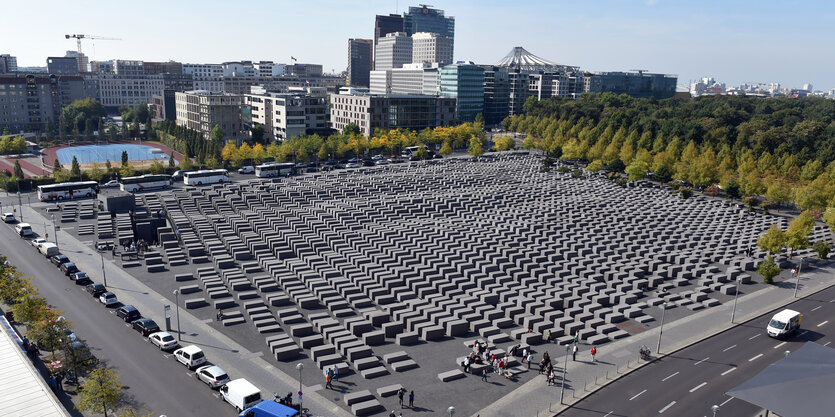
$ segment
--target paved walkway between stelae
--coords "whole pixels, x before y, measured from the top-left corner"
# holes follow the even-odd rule
[[[548,386],[544,375],[540,375],[473,415],[482,417],[505,416],[553,416],[601,387],[647,363],[640,359],[639,350],[642,345],[648,346],[655,358],[660,328],[654,328],[638,335],[634,335],[620,341],[597,347],[596,362],[592,361],[589,351],[591,346],[580,343],[576,362],[568,355],[557,356],[563,348],[555,344],[536,346],[535,364],[541,359],[542,352],[549,350],[552,356],[552,362],[557,373],[557,384]],[[733,303],[729,302],[721,306],[714,307],[664,325],[661,340],[661,355],[667,355],[729,329],[735,325],[731,323]],[[795,280],[790,279],[738,298],[734,322],[738,324],[795,301]],[[802,267],[808,272],[802,272],[797,297],[802,298],[835,284],[835,268],[830,261],[807,260]],[[566,382],[562,405],[560,401],[560,383],[563,367],[567,363]],[[789,271],[784,271],[780,278],[789,276]]]

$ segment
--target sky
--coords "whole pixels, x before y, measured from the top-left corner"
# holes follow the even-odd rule
[[[701,0],[502,0],[435,0],[429,3],[455,17],[455,59],[490,64],[497,62],[515,46],[523,46],[533,54],[560,64],[578,66],[587,71],[623,71],[635,69],[678,75],[680,89],[697,79],[708,75],[731,86],[747,82],[780,82],[783,86],[800,88],[806,82],[823,91],[835,87],[835,27],[835,3],[830,0]],[[19,66],[45,66],[46,56],[63,56],[66,50],[76,50],[75,39],[65,39],[64,34],[84,34],[120,38],[120,41],[83,41],[83,51],[91,60],[134,59],[149,61],[175,60],[186,63],[215,63],[240,60],[267,60],[289,63],[292,56],[305,63],[321,63],[327,72],[347,69],[347,38],[372,38],[375,14],[401,13],[409,6],[418,5],[401,0],[250,0],[245,2],[210,0],[146,0],[139,2],[42,0],[37,2],[3,1],[3,20],[0,30],[0,52],[17,56]]]

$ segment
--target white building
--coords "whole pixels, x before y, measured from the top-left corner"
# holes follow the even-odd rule
[[[251,110],[253,125],[263,125],[265,133],[265,139],[272,141],[278,141],[302,135],[312,129],[324,129],[328,127],[327,117],[328,113],[327,93],[325,88],[318,87],[302,88],[292,88],[286,93],[271,91],[261,87],[252,87],[253,93],[244,96],[245,104],[249,106]]]
[[[143,61],[137,60],[122,60],[114,59],[113,62],[114,73],[118,75],[125,76],[141,76],[146,75],[145,69]]]
[[[135,106],[144,103],[151,103],[153,95],[162,95],[164,87],[163,75],[125,76],[114,74],[97,74],[92,77],[98,82],[98,92],[102,105],[106,107],[119,107],[124,105]]]
[[[388,33],[385,37],[381,37],[375,50],[375,70],[385,70],[395,68],[400,68],[405,64],[412,62],[412,38],[404,32]]]
[[[240,141],[246,136],[245,127],[241,114],[241,108],[243,101],[243,96],[219,92],[194,90],[175,93],[176,120],[177,125],[185,127],[202,132],[205,139],[209,139],[214,126],[220,126],[224,133],[226,138],[231,138]]]
[[[197,77],[216,77],[223,76],[224,71],[221,64],[183,64],[183,74],[191,74]],[[196,88],[199,90],[201,88]]]
[[[451,38],[434,33],[422,32],[412,34],[412,63],[437,63],[441,66],[449,65],[453,63],[453,41]]]
[[[223,71],[223,75],[227,77],[233,76],[236,77],[254,77],[258,75],[256,70],[251,61],[244,61],[240,62],[226,62],[221,64]]]
[[[277,64],[271,61],[262,61],[252,64],[258,76],[263,77],[274,77],[284,75],[286,70],[286,64]]]
[[[437,62],[433,64],[421,63],[406,64],[401,68],[371,71],[370,82],[370,94],[416,94],[437,95],[439,90],[439,71]]]

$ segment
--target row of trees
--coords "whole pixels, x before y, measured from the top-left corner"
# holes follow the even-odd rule
[[[800,99],[764,99],[749,97],[716,96],[687,101],[643,99],[606,93],[584,96],[577,100],[550,99],[526,104],[527,114],[507,118],[503,123],[506,129],[528,133],[522,147],[542,150],[550,156],[588,161],[588,170],[624,171],[632,181],[650,174],[662,181],[677,179],[703,188],[717,183],[733,198],[740,194],[761,196],[778,203],[794,203],[803,210],[809,209],[835,227],[835,161],[835,102],[816,98]]]
[[[12,136],[9,131],[8,128],[4,128],[0,140],[0,153],[5,154],[21,154],[27,149],[25,137],[21,136]]]
[[[829,242],[822,241],[811,243],[809,238],[814,227],[815,217],[811,211],[807,210],[800,213],[789,225],[785,232],[778,225],[774,224],[757,240],[757,245],[769,254],[766,260],[758,266],[758,272],[764,276],[764,282],[772,283],[774,277],[780,273],[780,269],[774,260],[773,256],[785,248],[789,248],[789,259],[795,251],[812,247],[817,252],[819,259],[826,259],[831,249]]]

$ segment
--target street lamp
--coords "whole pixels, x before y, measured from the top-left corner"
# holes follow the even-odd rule
[[[737,302],[739,293],[741,279],[737,276],[737,284],[734,301],[732,313],[732,317],[731,321],[732,325],[734,323],[736,306],[737,306]]]
[[[452,417],[455,413],[456,410],[454,406],[449,406],[446,411],[448,415],[448,416]]]
[[[800,260],[796,273],[796,285],[794,291],[794,298],[797,298],[797,294],[799,285],[799,277],[801,270],[804,258],[800,258]]]
[[[56,248],[60,251],[57,234],[57,225],[55,222],[55,216],[53,213],[51,216],[52,218],[55,237],[55,240]]]
[[[179,290],[174,290],[172,295],[175,295],[176,312],[177,326],[177,331],[180,337],[181,342],[182,340],[182,336],[183,332],[181,330],[179,316],[179,304],[178,300]]]
[[[298,393],[299,399],[299,412],[301,413],[303,409],[303,401],[302,380],[302,371],[304,368],[304,364],[300,362],[296,366],[296,368],[299,372],[299,389]]]
[[[566,342],[566,352],[564,362],[563,372],[563,376],[561,384],[560,397],[560,404],[563,404],[564,393],[564,389],[566,381],[567,367],[567,356],[568,358],[570,344]]]
[[[103,276],[104,283],[105,287],[107,286],[107,282],[106,275],[105,266],[103,258],[103,252],[100,251],[101,261],[101,268]]]
[[[657,353],[661,354],[660,353],[661,339],[663,332],[663,328],[666,309],[667,304],[666,302],[661,304],[662,312],[661,322],[659,332],[657,347]]]
[[[714,405],[711,408],[712,413],[713,411],[713,417],[716,417],[717,412],[721,409],[720,408],[718,405]]]

